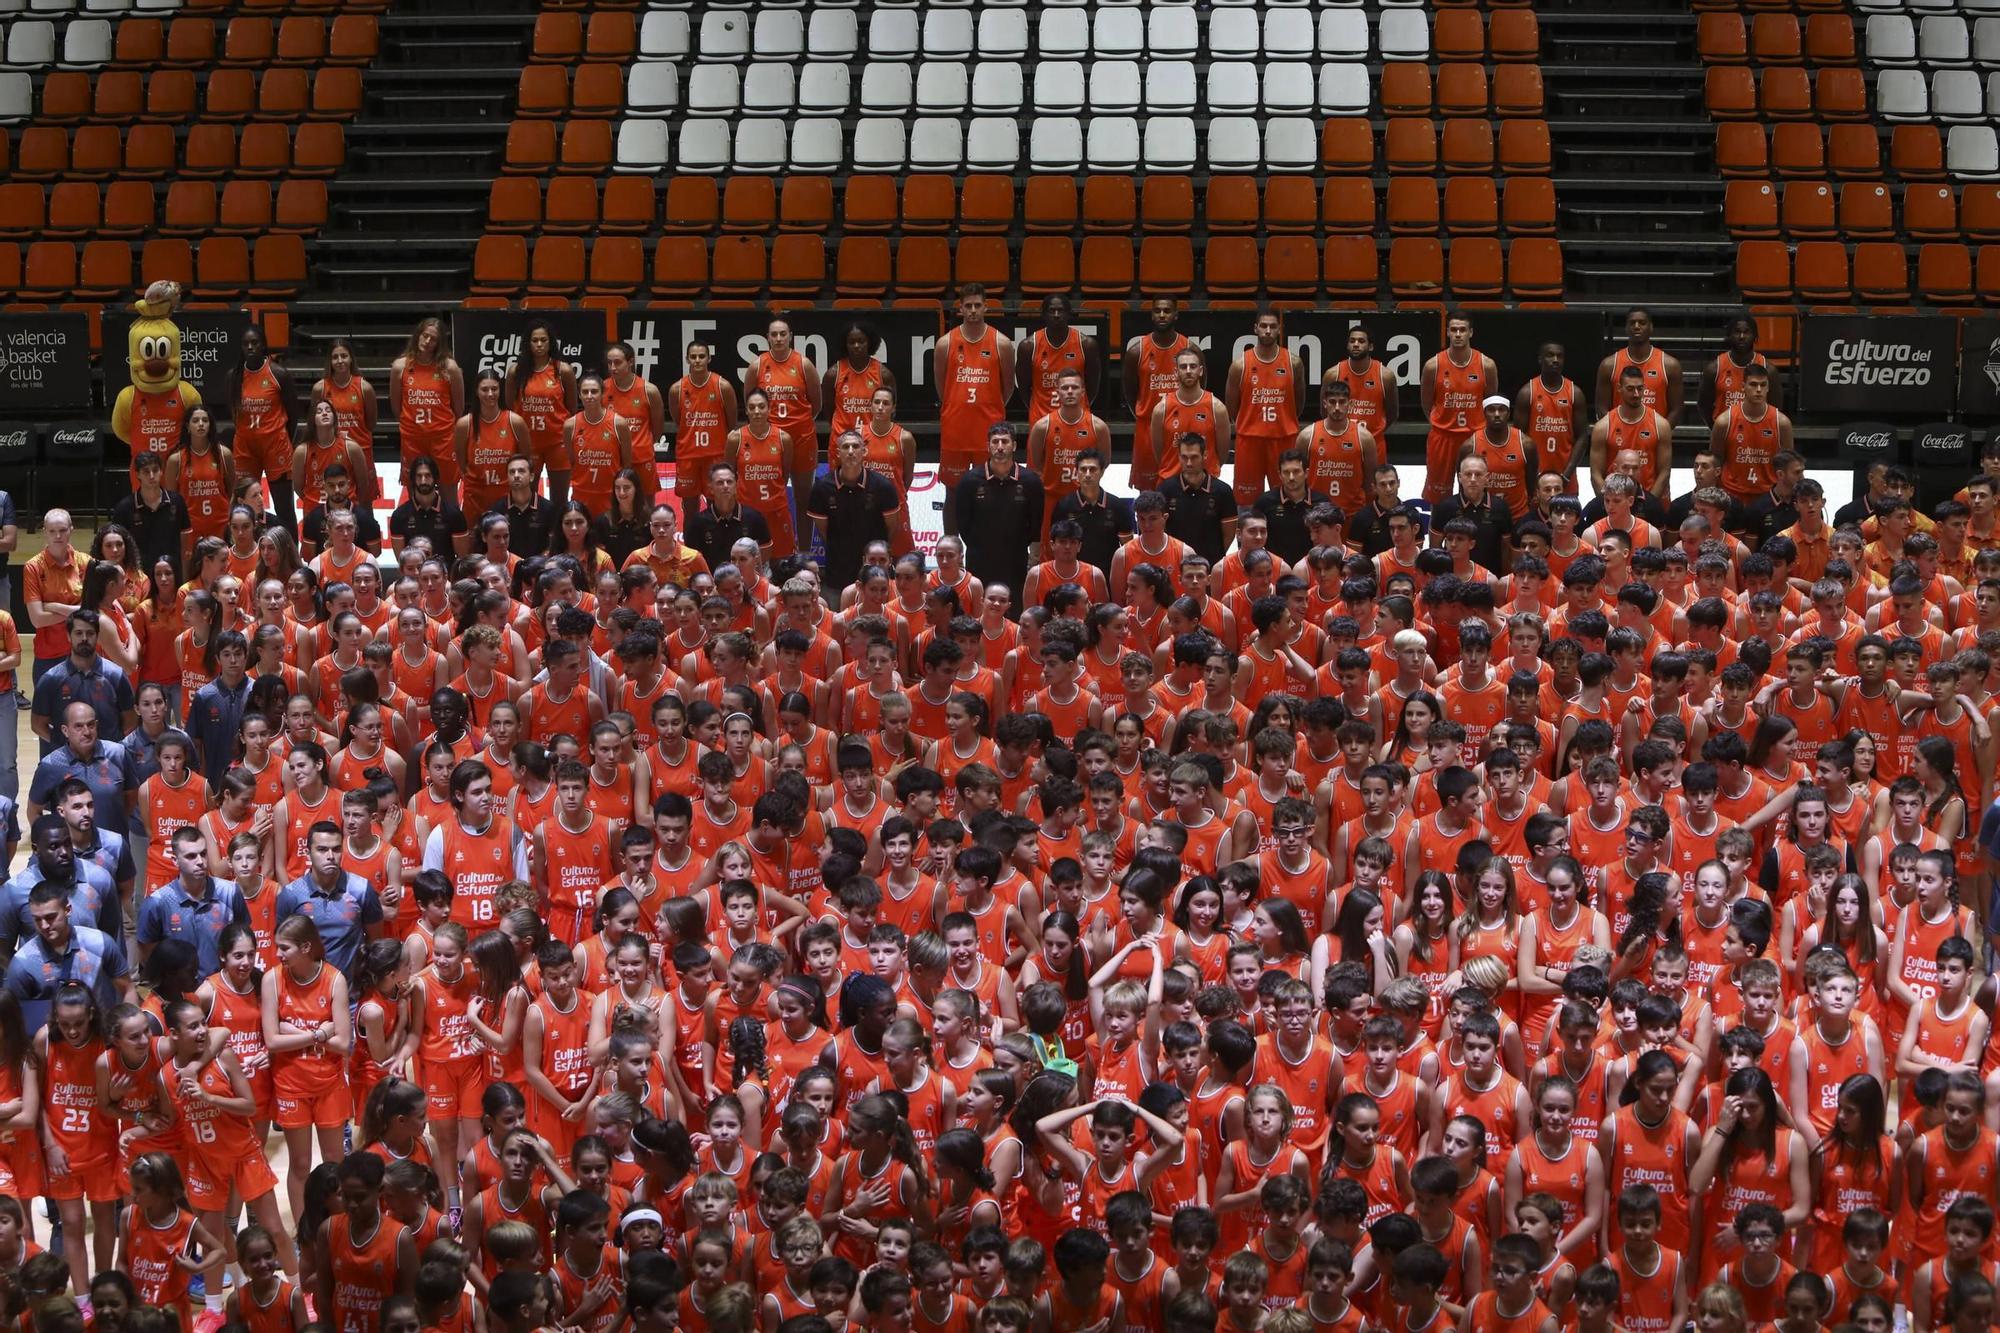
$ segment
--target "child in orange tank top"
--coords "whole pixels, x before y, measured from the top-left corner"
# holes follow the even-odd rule
[[[202,1227],[188,1208],[176,1159],[166,1152],[148,1152],[134,1160],[130,1169],[133,1202],[124,1209],[119,1224],[119,1267],[131,1275],[141,1304],[170,1311],[178,1320],[183,1333],[190,1333],[193,1323],[188,1298],[191,1278],[198,1274],[211,1282],[220,1274],[225,1254],[219,1242]]]

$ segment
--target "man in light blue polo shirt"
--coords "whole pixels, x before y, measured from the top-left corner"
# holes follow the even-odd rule
[[[296,913],[311,917],[320,934],[325,957],[351,979],[360,947],[366,942],[371,928],[380,924],[384,917],[377,894],[361,877],[341,870],[344,837],[338,824],[323,820],[312,825],[308,833],[308,873],[283,888],[275,906],[279,921]]]
[[[117,889],[109,873],[96,864],[76,856],[70,828],[59,814],[40,815],[30,830],[31,854],[24,868],[0,887],[0,956],[7,956],[33,935],[29,904],[34,890],[45,882],[62,888],[78,922],[89,925],[116,940],[123,934],[123,916]]]
[[[179,939],[196,949],[201,976],[210,976],[220,968],[219,936],[231,922],[248,924],[247,906],[233,881],[215,879],[209,872],[206,838],[199,828],[191,825],[177,829],[172,838],[172,858],[179,872],[177,878],[150,893],[139,907],[136,936],[139,963],[143,965],[154,947],[164,939]]]
[[[137,1002],[129,965],[116,940],[100,931],[73,925],[67,896],[59,884],[45,883],[36,886],[29,897],[29,911],[34,933],[15,954],[5,973],[4,986],[22,1002],[24,1024],[30,1035],[46,1026],[51,1002],[62,985],[76,983],[91,991],[102,1012],[121,1002]]]

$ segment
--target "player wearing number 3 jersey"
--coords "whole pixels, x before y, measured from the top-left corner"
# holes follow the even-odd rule
[[[933,374],[940,391],[940,481],[948,494],[954,493],[959,479],[969,468],[986,460],[989,429],[1006,418],[1006,406],[1015,392],[1015,351],[1012,341],[985,323],[986,292],[980,284],[966,284],[959,289],[960,324],[939,341],[933,355]],[[946,505],[943,521],[946,532],[956,532],[955,506]]]
[[[713,350],[704,342],[690,342],[685,353],[687,373],[669,387],[667,407],[674,431],[675,491],[688,514],[702,491],[710,465],[723,458],[728,434],[737,421],[738,407],[734,385],[711,369]]]
[[[440,486],[446,494],[457,494],[459,478],[458,461],[451,446],[457,420],[466,412],[463,378],[460,368],[450,354],[442,322],[434,317],[421,321],[411,336],[402,355],[392,362],[390,378],[391,408],[397,418],[400,435],[403,482],[407,487],[409,465],[415,457],[429,457],[438,465]]]
[[[1029,468],[1043,478],[1046,501],[1040,537],[1046,542],[1056,503],[1079,489],[1077,460],[1084,451],[1094,449],[1108,458],[1111,445],[1108,425],[1090,412],[1084,402],[1084,379],[1081,369],[1067,369],[1059,373],[1055,386],[1055,410],[1031,426],[1027,442]]]

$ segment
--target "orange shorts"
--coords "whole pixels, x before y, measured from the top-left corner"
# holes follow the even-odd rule
[[[1249,506],[1266,491],[1276,489],[1276,463],[1278,457],[1293,441],[1277,436],[1242,435],[1236,439],[1233,484],[1234,494],[1239,506]]]
[[[421,1062],[422,1083],[426,1091],[430,1118],[477,1118],[481,1100],[490,1081],[488,1061],[483,1055],[446,1062]]]
[[[787,467],[791,474],[813,471],[819,464],[820,450],[816,431],[793,436]]]
[[[569,459],[563,445],[562,433],[559,429],[546,437],[531,440],[531,453],[536,460],[551,471],[568,471]]]
[[[198,1212],[219,1212],[227,1209],[232,1193],[238,1200],[246,1203],[270,1193],[277,1186],[277,1179],[264,1156],[259,1151],[225,1162],[211,1162],[191,1153],[188,1157],[185,1172],[186,1190],[190,1206]]]
[[[306,1077],[285,1077],[289,1070],[280,1070],[274,1081],[273,1120],[281,1129],[293,1129],[310,1127],[329,1128],[346,1125],[353,1117],[353,1104],[351,1091],[344,1075],[329,1080]]]
[[[456,494],[461,476],[456,452],[451,446],[451,441],[448,437],[440,441],[403,441],[401,451],[401,480],[404,486],[408,485],[410,464],[418,457],[430,458],[437,466],[441,489],[447,494]]]
[[[1446,498],[1452,493],[1455,483],[1459,452],[1473,432],[1442,431],[1433,425],[1429,431],[1426,443],[1426,477],[1423,490],[1423,498],[1433,505]]]
[[[69,1170],[60,1173],[50,1170],[46,1172],[45,1196],[59,1201],[84,1200],[93,1203],[115,1202],[123,1198],[129,1188],[129,1179],[111,1158],[100,1158],[90,1162],[72,1161]]]
[[[234,455],[239,476],[262,476],[268,479],[289,481],[294,448],[288,437],[283,440],[242,440],[235,446]]]
[[[674,462],[674,491],[684,502],[697,499],[704,494],[709,468],[724,457],[720,452],[690,453],[684,457],[677,456]]]
[[[775,509],[757,509],[766,519],[772,538],[772,558],[780,558],[793,554],[798,548],[796,533],[789,504]]]

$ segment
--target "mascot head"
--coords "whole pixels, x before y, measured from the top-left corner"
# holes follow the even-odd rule
[[[181,332],[171,317],[182,295],[178,285],[168,281],[158,281],[150,285],[134,307],[137,315],[128,332],[128,359],[132,384],[142,391],[152,393],[173,392],[181,380]]]

